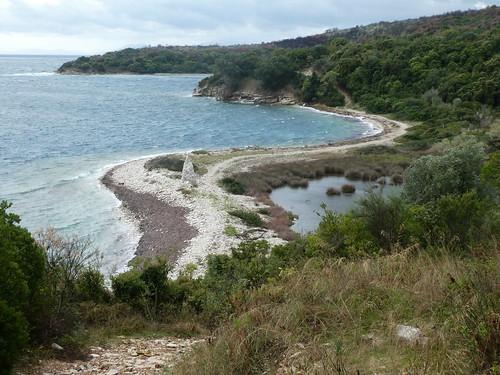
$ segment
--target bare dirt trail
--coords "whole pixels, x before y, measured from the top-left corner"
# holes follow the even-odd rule
[[[91,347],[87,360],[74,361],[68,362],[60,360],[44,360],[38,365],[27,370],[19,370],[14,373],[17,375],[117,375],[148,375],[163,374],[176,364],[181,358],[192,350],[194,345],[201,343],[204,339],[148,338],[120,338],[105,348],[99,347]]]

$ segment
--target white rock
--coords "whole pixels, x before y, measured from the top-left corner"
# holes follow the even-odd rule
[[[63,347],[62,347],[56,343],[52,343],[51,346],[52,349],[60,351],[64,350]]]
[[[404,325],[398,325],[396,328],[396,336],[401,339],[414,343],[417,342],[422,335],[422,333],[420,329],[415,327]]]

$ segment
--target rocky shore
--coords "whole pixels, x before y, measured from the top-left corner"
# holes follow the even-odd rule
[[[193,96],[202,97],[212,97],[219,101],[260,105],[293,105],[298,104],[297,100],[295,99],[291,90],[281,90],[277,92],[268,92],[256,88],[254,84],[247,84],[242,90],[232,90],[224,85],[202,85],[194,89]]]
[[[372,124],[378,131],[363,138],[334,144],[309,147],[212,151],[209,156],[214,160],[207,167],[206,173],[200,176],[195,186],[183,180],[179,172],[175,172],[164,169],[146,169],[145,164],[149,159],[134,160],[118,166],[109,171],[102,179],[103,183],[114,192],[123,203],[124,209],[133,213],[139,222],[142,235],[137,251],[137,255],[149,257],[161,255],[167,257],[174,265],[174,277],[189,264],[196,264],[198,273],[204,272],[205,261],[208,254],[227,254],[230,249],[242,241],[250,239],[264,239],[273,244],[284,243],[273,230],[264,228],[256,230],[247,227],[241,220],[231,216],[228,212],[235,209],[256,210],[269,207],[249,196],[231,195],[219,186],[220,179],[234,172],[248,170],[258,165],[272,163],[306,160],[326,154],[346,152],[351,149],[371,145],[391,145],[397,137],[405,133],[407,125],[384,117],[351,110],[339,110],[326,107],[317,107],[316,110],[331,111],[343,116],[355,117]],[[227,231],[228,226],[235,230]],[[265,215],[261,215],[263,220],[267,219]]]
[[[140,230],[142,234],[136,249],[136,255],[150,258],[158,256],[166,257],[169,261],[173,262],[177,259],[178,253],[187,246],[189,240],[198,234],[197,229],[190,225],[185,218],[188,212],[187,208],[173,205],[160,199],[154,194],[145,190],[135,190],[127,186],[124,176],[127,166],[121,166],[120,171],[114,168],[106,173],[102,179],[102,183],[113,192],[123,204],[123,208],[131,212],[138,221]]]
[[[102,179],[103,183],[114,192],[123,204],[123,208],[133,214],[138,219],[142,236],[135,255],[148,257],[155,256],[165,256],[174,266],[174,277],[188,264],[196,264],[200,273],[204,271],[205,259],[208,254],[219,254],[228,253],[232,247],[247,238],[252,239],[252,235],[244,224],[236,218],[228,214],[228,210],[236,208],[255,209],[254,199],[246,196],[234,196],[227,193],[218,185],[218,174],[214,175],[208,173],[200,177],[196,187],[183,180],[179,174],[165,169],[159,170],[148,170],[144,164],[150,159],[141,159],[125,163],[108,171]],[[258,237],[275,244],[284,242],[272,231],[258,232]],[[239,235],[235,236],[226,234],[224,229],[228,226],[235,228]]]

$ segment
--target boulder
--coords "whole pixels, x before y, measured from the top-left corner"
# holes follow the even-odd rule
[[[428,341],[427,337],[423,336],[422,331],[418,328],[410,326],[404,325],[396,325],[396,336],[400,339],[412,344],[420,344],[425,345]]]
[[[56,343],[52,343],[51,346],[52,349],[60,351],[64,350],[63,347],[62,347]]]

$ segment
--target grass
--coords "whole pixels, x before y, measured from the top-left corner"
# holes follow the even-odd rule
[[[261,217],[256,213],[252,211],[241,209],[237,209],[235,210],[229,211],[229,214],[240,219],[247,225],[251,227],[261,227],[265,224],[264,223]]]
[[[257,166],[248,171],[236,173],[229,177],[231,185],[241,186],[247,195],[256,195],[260,193],[269,193],[273,190],[286,185],[296,188],[308,186],[309,180],[321,178],[325,176],[345,176],[350,179],[355,180],[374,181],[383,176],[402,175],[414,155],[380,147],[366,147],[356,151],[343,155],[321,154],[315,155],[313,160],[307,160],[266,164]]]
[[[238,235],[238,231],[237,230],[234,226],[229,225],[224,228],[224,234],[228,236],[229,237],[236,237]]]
[[[214,342],[200,347],[175,368],[175,374],[242,374],[281,373],[328,374],[397,374],[401,373],[422,374],[494,374],[498,369],[498,352],[500,293],[499,287],[500,270],[497,266],[500,259],[498,249],[488,249],[490,255],[474,258],[465,258],[445,252],[433,254],[407,249],[396,255],[355,261],[312,259],[298,270],[283,270],[280,279],[271,281],[240,299],[235,317],[216,332]],[[427,345],[414,345],[398,340],[394,333],[398,323],[419,327],[428,339]]]

